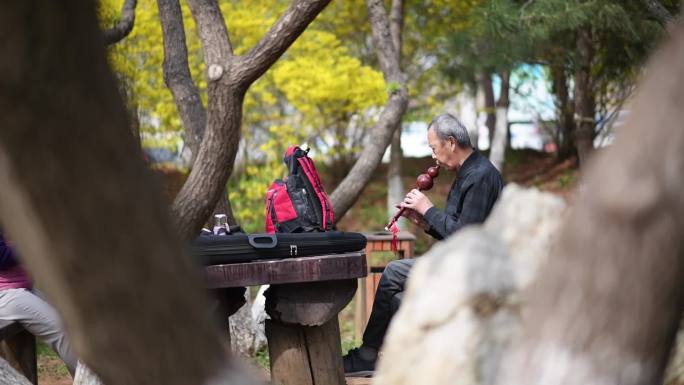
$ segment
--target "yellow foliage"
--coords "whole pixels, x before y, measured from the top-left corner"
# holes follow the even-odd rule
[[[263,201],[266,190],[273,179],[286,173],[281,160],[287,145],[308,142],[311,147],[323,145],[329,151],[359,151],[352,144],[334,147],[315,140],[323,137],[334,138],[344,145],[349,139],[339,131],[347,126],[353,115],[362,115],[367,109],[382,105],[387,97],[382,74],[361,62],[340,39],[369,31],[364,11],[360,17],[358,9],[366,10],[362,0],[332,3],[273,67],[254,83],[245,97],[243,109],[243,134],[247,148],[247,165],[242,173],[233,176],[230,186],[230,198],[237,216],[248,230],[258,230],[257,224],[263,224]],[[110,48],[109,54],[111,65],[121,81],[131,107],[138,111],[144,146],[177,146],[184,132],[172,95],[163,81],[163,41],[157,6],[155,0],[138,0],[135,27],[127,38]],[[234,53],[238,55],[244,54],[259,41],[291,2],[283,0],[224,1],[219,2],[224,15]],[[206,84],[202,51],[195,24],[187,5],[182,4],[190,71],[206,105]],[[104,28],[111,25],[118,16],[123,0],[100,0],[100,17]],[[177,133],[177,140],[169,139],[169,135],[149,135],[160,132]]]

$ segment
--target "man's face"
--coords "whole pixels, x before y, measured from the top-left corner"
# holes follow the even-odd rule
[[[439,165],[447,169],[452,170],[459,165],[457,162],[452,165],[454,156],[453,143],[448,140],[441,140],[437,135],[434,129],[430,128],[428,131],[428,142],[429,146],[432,150],[432,158],[436,160]]]

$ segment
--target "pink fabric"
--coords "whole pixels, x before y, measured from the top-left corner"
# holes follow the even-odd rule
[[[32,284],[30,279],[26,271],[19,265],[13,267],[2,270],[0,270],[0,290],[23,288],[31,288]]]

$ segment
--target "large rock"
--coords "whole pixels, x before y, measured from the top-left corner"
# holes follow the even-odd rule
[[[408,385],[428,383],[432,385],[477,384],[493,384],[497,366],[504,352],[520,330],[521,309],[524,305],[524,291],[533,281],[541,263],[547,259],[551,242],[566,206],[559,197],[509,184],[486,223],[481,226],[472,226],[437,244],[417,262],[411,274],[401,308],[390,326],[374,385]]]
[[[231,348],[232,352],[244,358],[250,358],[254,356],[254,346],[255,332],[254,322],[252,318],[252,302],[249,290],[246,290],[244,294],[245,304],[235,313],[229,317],[229,328],[231,340]]]
[[[0,358],[0,385],[32,385],[26,378],[17,371],[6,361],[2,358]]]

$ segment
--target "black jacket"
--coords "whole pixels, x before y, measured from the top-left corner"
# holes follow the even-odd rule
[[[486,219],[499,196],[504,184],[501,175],[491,162],[475,150],[465,161],[461,167],[448,195],[445,212],[432,206],[425,214],[424,218],[430,226],[426,232],[437,239],[444,239],[468,224],[481,223]]]

